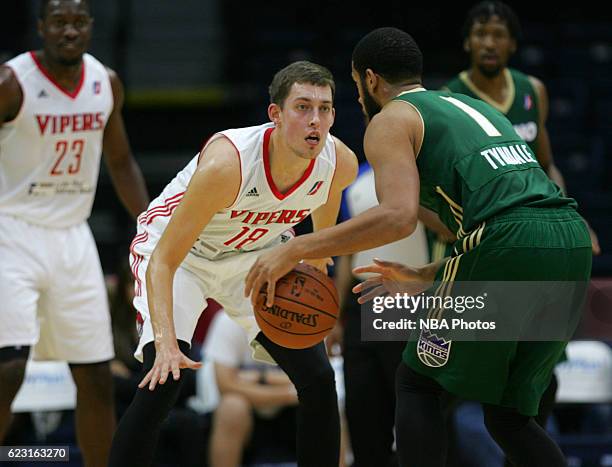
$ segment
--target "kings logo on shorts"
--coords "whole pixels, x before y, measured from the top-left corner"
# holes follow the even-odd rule
[[[440,337],[426,330],[422,330],[417,345],[417,354],[420,360],[424,365],[435,368],[444,366],[448,361],[451,349],[452,341]]]

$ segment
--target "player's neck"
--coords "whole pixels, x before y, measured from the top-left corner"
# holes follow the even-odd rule
[[[81,79],[83,63],[82,59],[79,63],[72,65],[66,65],[50,59],[44,50],[34,52],[36,57],[41,65],[53,79],[65,89],[72,90],[77,87]]]
[[[477,67],[472,67],[468,72],[469,79],[479,90],[496,100],[499,100],[505,92],[509,84],[506,78],[506,67],[502,68],[498,74],[494,76],[487,76],[480,71]]]
[[[300,157],[288,146],[281,136],[279,131],[273,131],[270,138],[268,151],[270,166],[270,172],[275,183],[282,192],[285,187],[291,186],[300,179],[307,169],[311,162],[311,159]]]

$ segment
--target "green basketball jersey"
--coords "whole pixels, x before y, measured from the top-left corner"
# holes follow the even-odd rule
[[[420,180],[420,204],[436,212],[447,227],[461,238],[484,221],[511,207],[525,206],[538,207],[575,206],[574,200],[563,196],[558,187],[549,180],[529,146],[520,138],[507,118],[483,101],[445,91],[430,91],[420,88],[399,94],[395,99],[412,105],[422,117],[424,126],[423,142],[416,159]]]
[[[536,151],[535,143],[539,129],[539,105],[537,93],[528,76],[516,70],[508,68],[504,71],[509,87],[508,99],[503,103],[498,103],[476,87],[470,79],[467,71],[462,72],[456,77],[445,85],[446,89],[456,93],[464,94],[473,98],[483,100],[504,114],[513,125],[517,133],[528,143],[532,150]]]

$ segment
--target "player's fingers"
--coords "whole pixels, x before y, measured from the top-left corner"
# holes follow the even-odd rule
[[[245,279],[244,297],[248,297],[250,294],[251,296],[253,282],[254,278],[254,270],[255,266],[252,266],[247,275]]]
[[[387,293],[386,289],[382,286],[375,288],[360,296],[357,300],[359,304],[363,304],[366,303],[374,298],[379,296],[383,296],[387,295]]]
[[[257,278],[251,283],[250,293],[252,306],[255,310],[257,304],[257,300],[263,285],[261,279]]]
[[[202,363],[194,361],[186,357],[184,357],[181,362],[180,367],[182,369],[188,368],[196,370],[202,367]]]
[[[326,259],[326,263],[328,266],[332,266],[334,265],[334,261],[333,258],[329,257]]]
[[[268,280],[267,285],[267,292],[266,303],[268,307],[269,307],[273,306],[275,294],[275,288],[276,282],[273,280]]]
[[[353,268],[352,272],[357,275],[359,274],[368,273],[373,273],[382,274],[385,270],[385,268],[375,264],[372,264],[364,266],[359,266],[355,268]]]
[[[400,263],[379,259],[381,258],[374,258],[373,260],[375,264],[376,264],[384,268],[390,268],[395,269],[402,268],[405,266]]]
[[[170,368],[170,367],[168,363],[164,363],[160,371],[158,381],[159,384],[162,385],[166,382]]]
[[[356,285],[352,288],[353,293],[360,293],[369,288],[373,287],[373,286],[381,284],[383,279],[381,275],[370,278],[369,278],[362,282]]]
[[[149,384],[149,390],[152,391],[154,390],[159,380],[159,371],[160,371],[158,367],[154,367],[152,371],[152,375]]]
[[[180,379],[180,375],[179,362],[174,362],[171,369],[172,373],[172,376],[175,382],[176,381]]]
[[[140,388],[144,388],[150,380],[152,376],[153,370],[151,369],[145,376],[141,381],[138,386]]]

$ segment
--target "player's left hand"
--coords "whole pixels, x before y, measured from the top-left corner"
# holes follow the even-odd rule
[[[299,261],[300,258],[295,257],[291,243],[293,242],[288,243],[278,246],[263,254],[258,258],[249,271],[245,281],[244,297],[251,297],[252,306],[255,307],[258,295],[264,284],[267,284],[267,293],[266,304],[269,308],[273,305],[275,293],[276,281],[293,269]]]

